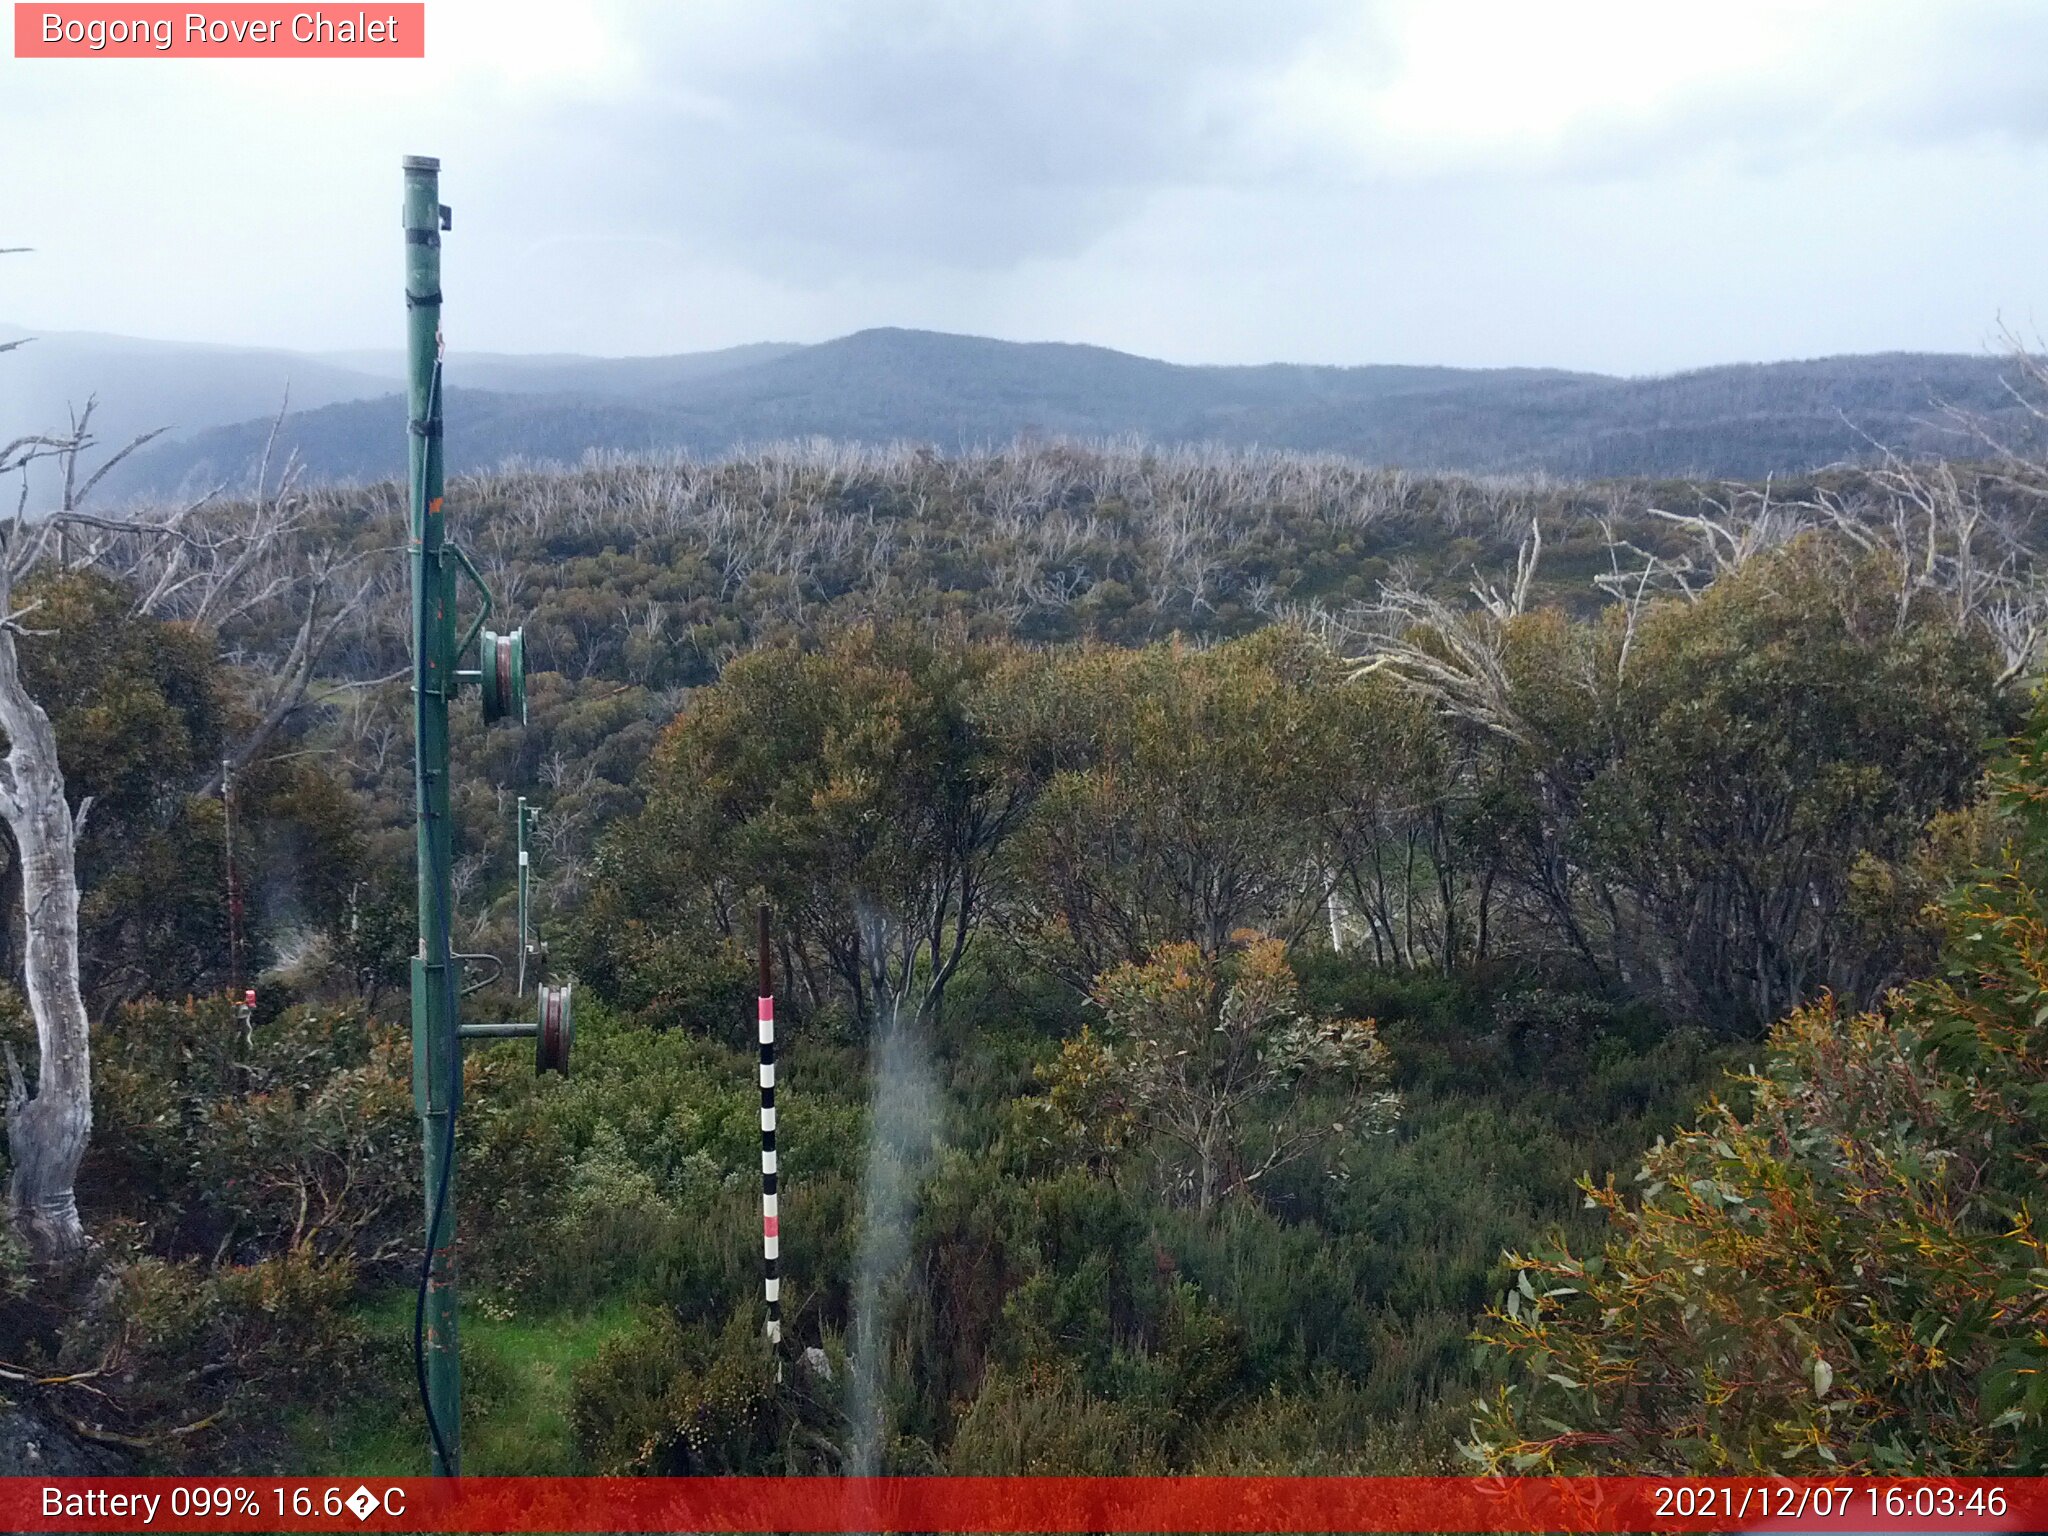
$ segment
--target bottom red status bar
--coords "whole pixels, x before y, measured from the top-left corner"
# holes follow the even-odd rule
[[[1857,1531],[1978,1532],[2048,1530],[2048,1479],[1252,1478],[911,1477],[907,1478],[474,1478],[451,1480],[248,1478],[0,1479],[0,1529],[17,1532],[291,1531],[512,1532],[1564,1532]]]

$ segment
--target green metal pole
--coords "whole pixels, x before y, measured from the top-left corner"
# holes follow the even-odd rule
[[[451,866],[448,706],[456,685],[455,564],[444,543],[440,313],[440,232],[447,220],[438,199],[438,160],[411,156],[404,160],[410,484],[410,549],[412,570],[419,946],[412,968],[415,1103],[423,1128],[427,1256],[417,1325],[422,1337],[421,1387],[429,1415],[432,1470],[439,1477],[460,1473],[460,1383],[454,1207],[454,1127],[462,1090],[456,980],[450,952]]]

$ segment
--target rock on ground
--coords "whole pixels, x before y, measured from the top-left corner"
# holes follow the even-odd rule
[[[38,1476],[51,1477],[119,1475],[132,1471],[125,1459],[110,1449],[94,1445],[26,1409],[0,1402],[0,1476]]]

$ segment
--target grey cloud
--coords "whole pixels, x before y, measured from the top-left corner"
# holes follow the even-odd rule
[[[1321,4],[1273,8],[1214,3],[1167,7],[869,5],[833,10],[765,8],[758,26],[801,28],[794,44],[709,78],[677,29],[651,41],[648,92],[628,102],[563,110],[533,140],[533,152],[559,167],[559,180],[594,193],[614,230],[673,237],[691,248],[747,260],[794,279],[816,281],[914,260],[979,270],[1077,253],[1161,187],[1212,180],[1228,163],[1241,126],[1241,94],[1325,25],[1331,8]],[[613,151],[600,159],[582,148],[603,140]]]
[[[1715,82],[1679,97],[1649,123],[1588,126],[1563,156],[1566,174],[1602,176],[1669,171],[1698,160],[1715,160],[1770,174],[1802,161],[1892,149],[1931,149],[1994,137],[2020,142],[2048,140],[2048,7],[2025,0],[1970,0],[1928,7],[1878,3],[1849,8],[1823,40],[1823,51],[1787,69]]]
[[[0,61],[0,242],[41,248],[0,273],[0,321],[256,344],[354,348],[392,343],[396,158],[409,150],[442,154],[458,232],[448,246],[451,337],[473,348],[664,352],[767,338],[809,342],[877,323],[1094,342],[1193,361],[1512,362],[1628,369],[1829,351],[1982,346],[2001,312],[2021,320],[2044,307],[2038,252],[2048,235],[2048,7],[2035,0],[1852,0],[1795,14],[1822,18],[1786,56],[1740,46],[1744,0],[1655,0],[1705,27],[1726,57],[1700,84],[1606,94],[1598,62],[1545,79],[1477,24],[1425,61],[1441,78],[1445,143],[1373,114],[1425,68],[1400,50],[1405,26],[1447,0],[1235,0],[773,0],[589,1],[615,46],[550,71],[537,32],[510,39],[507,65],[448,46],[408,87],[351,96],[340,65],[300,95],[288,69]],[[1507,78],[1533,102],[1569,100],[1565,142],[1517,130],[1470,81]],[[1639,81],[1700,79],[1634,46],[1612,66]]]

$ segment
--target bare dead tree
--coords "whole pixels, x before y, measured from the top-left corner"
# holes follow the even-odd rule
[[[1461,610],[1407,582],[1398,580],[1383,587],[1380,600],[1365,611],[1364,653],[1354,675],[1362,676],[1385,671],[1453,718],[1511,741],[1528,744],[1529,730],[1516,703],[1506,664],[1505,635],[1508,616],[1488,610]]]
[[[1700,596],[1693,559],[1687,553],[1673,558],[1641,547],[1620,531],[1618,498],[1610,496],[1607,509],[1599,518],[1610,569],[1593,577],[1593,586],[1613,601],[1621,616],[1622,635],[1615,654],[1614,679],[1622,682],[1642,620],[1654,601],[1677,592],[1692,602]]]
[[[283,654],[244,657],[258,719],[224,754],[230,776],[253,762],[306,700],[319,664],[339,634],[362,612],[378,578],[373,562],[398,552],[399,546],[381,547],[343,557],[319,546],[306,547],[306,500],[298,491],[301,466],[295,453],[286,454],[274,483],[270,473],[289,396],[273,420],[246,499],[218,503],[219,487],[182,509],[123,520],[95,520],[99,538],[71,567],[91,564],[122,579],[137,593],[132,611],[139,617],[175,619],[220,632],[281,611],[297,618]],[[63,452],[67,467],[65,513],[73,516],[109,467],[147,438],[125,448],[84,483],[75,500],[68,493],[84,443],[75,439]],[[220,775],[210,769],[194,790],[217,785]]]
[[[271,598],[288,589],[248,549],[276,548],[279,501],[257,500],[272,511],[241,530],[190,529],[201,503],[132,519],[102,518],[83,508],[108,471],[158,434],[142,434],[81,476],[97,401],[89,400],[63,435],[22,435],[0,448],[0,475],[19,472],[22,482],[13,517],[0,534],[0,726],[8,747],[0,765],[0,813],[16,846],[21,872],[24,926],[23,981],[38,1040],[34,1089],[10,1049],[6,1054],[5,1116],[11,1169],[8,1197],[9,1220],[35,1257],[57,1260],[87,1246],[74,1188],[92,1124],[89,1020],[80,985],[77,846],[91,808],[90,797],[70,805],[53,724],[22,676],[17,640],[30,635],[38,601],[17,602],[15,595],[31,575],[93,565],[136,579],[139,613],[184,594],[199,593],[202,614],[240,601],[235,588],[253,575]],[[337,621],[318,619],[318,594],[329,578],[322,571],[291,654],[280,670],[285,689],[302,695],[313,664]],[[28,517],[28,465],[48,458],[62,463],[62,492],[57,510],[35,520]],[[274,698],[253,736],[232,754],[244,763],[290,709]],[[68,547],[73,531],[85,536],[77,554]]]
[[[1504,622],[1524,612],[1541,559],[1542,539],[1540,518],[1531,515],[1528,530],[1519,547],[1515,579],[1505,594],[1492,581],[1474,580],[1472,591],[1483,607],[1499,622]]]
[[[1874,493],[1854,498],[1822,489],[1806,506],[1817,524],[1828,528],[1859,550],[1886,559],[1896,574],[1895,626],[1903,631],[1915,606],[1932,600],[1956,629],[1985,635],[1996,646],[2003,664],[2000,683],[2012,682],[2034,668],[2048,620],[2048,575],[2041,568],[2032,544],[2011,514],[1994,509],[1984,498],[1982,478],[1950,462],[1913,463],[1887,451],[1870,474]],[[2041,495],[2048,482],[2039,465],[2030,466],[2010,452],[1992,478],[2000,485]]]
[[[1611,571],[1595,578],[1595,585],[1630,608],[1630,628],[1639,605],[1671,591],[1696,601],[1712,583],[1766,551],[1808,534],[1821,534],[1855,555],[1883,560],[1893,574],[1893,627],[1901,633],[1931,602],[1954,629],[1987,637],[2001,655],[2001,683],[2013,682],[2034,667],[2048,624],[2048,578],[2019,519],[1987,503],[1984,482],[2038,496],[2048,492],[2048,470],[2007,449],[1988,476],[1953,462],[1911,462],[1872,439],[1875,462],[1844,488],[1821,487],[1800,501],[1779,499],[1768,482],[1760,488],[1729,487],[1700,513],[1645,509],[1688,539],[1690,548],[1671,558],[1643,550],[1607,528]],[[1996,441],[1980,420],[1978,442]],[[2048,388],[2048,371],[2037,375]]]
[[[39,604],[14,602],[17,587],[44,559],[54,535],[69,526],[99,522],[68,510],[33,523],[26,517],[28,489],[26,473],[15,514],[0,541],[0,729],[7,738],[7,754],[0,762],[0,813],[15,844],[21,871],[25,922],[23,981],[37,1036],[37,1073],[33,1092],[11,1047],[5,1053],[5,1113],[10,1161],[9,1218],[33,1256],[55,1260],[77,1252],[87,1244],[75,1200],[75,1179],[91,1130],[89,1023],[80,987],[75,846],[91,808],[90,797],[70,806],[51,719],[27,688],[20,670],[17,639],[35,632],[26,625]],[[0,451],[0,472],[23,471],[37,458],[65,457],[67,500],[75,490],[71,471],[92,411],[88,406],[68,437],[26,437]]]

